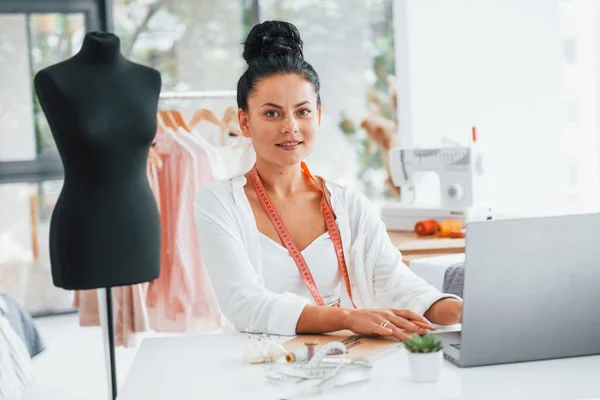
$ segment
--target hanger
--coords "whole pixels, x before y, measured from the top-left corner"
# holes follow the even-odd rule
[[[176,130],[177,126],[170,112],[165,110],[161,110],[157,112],[159,113],[159,114],[162,118],[163,123],[168,127],[174,130]]]
[[[231,120],[236,116],[236,108],[232,107],[228,107],[225,111],[222,120],[227,126]]]
[[[197,110],[193,115],[190,121],[190,126],[193,127],[202,121],[207,121],[216,125],[220,128],[221,145],[224,144],[223,138],[226,127],[222,120],[216,117],[216,116],[212,110],[203,108]]]
[[[192,131],[186,122],[181,111],[177,110],[170,110],[170,114],[174,121],[177,126],[182,128],[188,132]]]
[[[237,109],[233,107],[228,107],[225,111],[222,120],[226,128],[228,136],[234,136],[241,137],[242,133],[240,129],[237,125],[237,119],[236,117],[237,113]]]
[[[163,167],[162,166],[162,160],[157,152],[154,148],[155,147],[150,147],[148,155],[148,159],[151,163],[159,168]]]
[[[203,108],[195,111],[191,119],[190,118],[189,126],[193,128],[196,125],[200,122],[204,120],[213,123],[221,128],[225,128],[223,121],[219,120],[216,116],[213,111]]]
[[[157,114],[157,123],[159,130],[163,131],[165,130],[167,125],[166,124],[160,111],[158,111]]]

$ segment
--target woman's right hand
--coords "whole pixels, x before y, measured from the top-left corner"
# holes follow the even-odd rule
[[[356,310],[352,309],[347,315],[345,324],[346,328],[357,334],[372,334],[386,336],[392,336],[401,341],[409,339],[413,333],[423,335],[428,333],[428,330],[418,326],[410,321],[417,321],[434,329],[427,319],[409,310],[388,309],[378,310]]]

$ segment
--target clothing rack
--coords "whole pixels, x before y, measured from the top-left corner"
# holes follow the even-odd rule
[[[163,92],[159,95],[161,100],[174,99],[199,99],[222,98],[234,98],[238,95],[236,90],[216,90],[214,91],[198,91],[176,92]]]
[[[173,100],[194,100],[211,99],[215,100],[222,99],[235,99],[237,96],[237,90],[208,90],[206,91],[192,91],[170,92],[161,92],[159,96],[159,110],[172,108],[164,101]],[[233,132],[224,127],[221,133],[220,145],[225,145],[226,142],[225,135],[230,134],[228,136],[241,137],[241,132]],[[220,119],[220,118],[213,115],[213,119]],[[229,107],[230,110],[233,107]]]

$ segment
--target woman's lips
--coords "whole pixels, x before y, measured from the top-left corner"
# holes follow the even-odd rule
[[[304,142],[300,141],[287,141],[280,143],[276,144],[276,146],[277,146],[284,150],[288,151],[292,151],[298,148]]]

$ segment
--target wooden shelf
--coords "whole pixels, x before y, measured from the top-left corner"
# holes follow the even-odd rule
[[[465,248],[465,238],[452,239],[448,238],[440,238],[434,235],[420,237],[411,231],[387,231],[393,243],[402,254],[404,262],[408,265],[409,262],[416,259],[450,254],[463,253]]]

